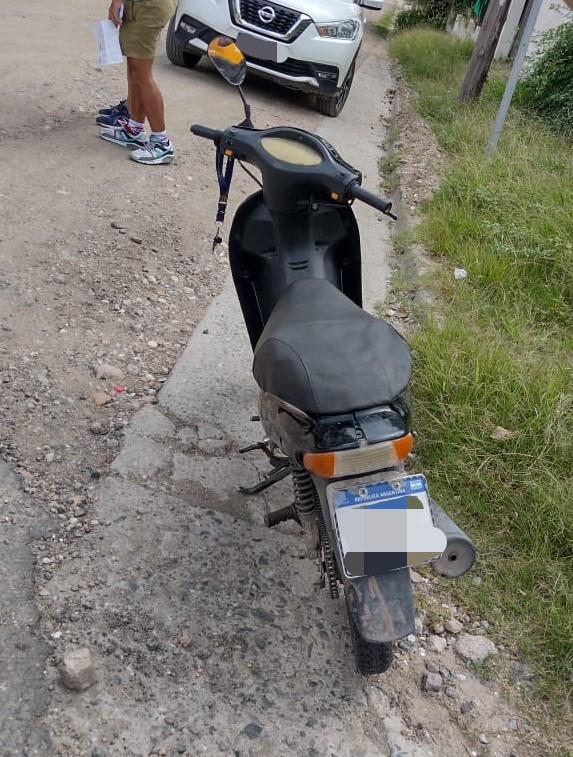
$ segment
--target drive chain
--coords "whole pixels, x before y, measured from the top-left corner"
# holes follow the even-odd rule
[[[339,597],[339,590],[338,585],[336,564],[331,544],[329,539],[321,506],[318,501],[316,509],[322,548],[325,570],[328,581],[330,594],[331,598],[336,599]]]

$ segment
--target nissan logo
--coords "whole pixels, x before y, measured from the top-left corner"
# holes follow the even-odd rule
[[[266,24],[270,24],[275,20],[276,16],[275,10],[269,6],[264,6],[258,11],[258,15],[261,21]]]

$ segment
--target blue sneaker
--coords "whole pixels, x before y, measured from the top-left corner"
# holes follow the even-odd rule
[[[130,119],[130,114],[127,108],[125,99],[113,108],[107,109],[102,109],[107,112],[100,111],[99,115],[96,118],[96,123],[102,127],[106,127],[123,126]]]
[[[173,146],[169,140],[165,141],[150,139],[144,146],[131,152],[130,158],[138,163],[147,164],[168,164],[173,162],[174,156]]]
[[[147,142],[143,131],[137,134],[132,133],[126,126],[115,126],[102,128],[99,136],[103,139],[128,148],[133,149],[145,146]]]
[[[125,99],[120,101],[117,105],[106,108],[99,109],[98,114],[101,115],[107,115],[105,116],[112,114],[112,112],[121,108],[125,106],[127,101]]]

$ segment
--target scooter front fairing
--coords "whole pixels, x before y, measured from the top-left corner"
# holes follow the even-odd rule
[[[262,191],[252,195],[241,204],[234,217],[229,238],[229,252],[232,275],[253,349],[256,345],[269,316],[283,293],[293,281],[303,278],[314,278],[329,281],[358,306],[362,305],[360,236],[354,214],[350,206],[314,204],[302,209],[299,213],[287,216],[272,213],[265,203]]]

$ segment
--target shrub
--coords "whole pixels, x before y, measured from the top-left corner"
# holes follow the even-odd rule
[[[448,19],[462,7],[468,4],[463,0],[416,0],[410,9],[402,11],[397,15],[395,25],[397,29],[405,29],[420,25],[428,25],[435,28],[445,30]]]
[[[551,128],[564,134],[569,138],[573,138],[573,23],[567,23],[542,35],[541,49],[529,68],[525,78],[517,85],[516,102],[523,109],[531,111],[548,123]]]

